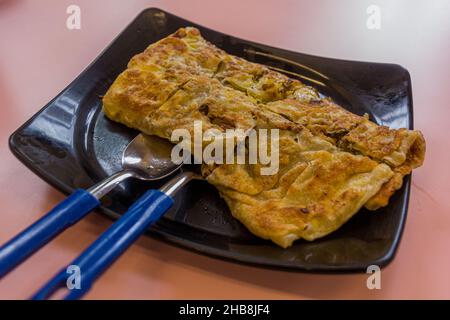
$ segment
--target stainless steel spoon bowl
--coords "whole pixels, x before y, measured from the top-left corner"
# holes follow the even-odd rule
[[[105,195],[126,179],[131,177],[143,180],[152,181],[164,178],[172,174],[181,168],[182,164],[178,165],[174,164],[171,160],[171,152],[173,145],[167,140],[154,136],[139,134],[127,146],[122,156],[122,170],[95,185],[88,190],[92,195],[99,199]]]

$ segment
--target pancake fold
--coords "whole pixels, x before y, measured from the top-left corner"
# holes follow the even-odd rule
[[[201,122],[203,130],[214,130],[216,139],[227,139],[227,130],[238,129],[247,132],[264,129],[277,129],[279,133],[275,141],[279,152],[278,170],[272,175],[262,175],[260,170],[266,166],[259,163],[234,164],[202,163],[202,172],[206,180],[216,187],[228,205],[233,216],[243,223],[252,233],[264,239],[268,239],[285,248],[299,238],[311,241],[323,237],[339,228],[363,207],[374,210],[387,205],[391,196],[402,186],[403,177],[422,164],[425,156],[425,141],[420,131],[403,129],[393,129],[373,123],[367,117],[351,113],[328,98],[321,98],[317,90],[268,67],[233,56],[207,42],[196,28],[186,27],[151,45],[144,51],[131,59],[126,70],[117,78],[103,98],[103,111],[108,118],[145,133],[170,139],[174,130],[185,129],[194,137],[194,122]],[[211,143],[211,139],[202,139],[200,148],[204,149]],[[249,152],[247,144],[245,152]]]

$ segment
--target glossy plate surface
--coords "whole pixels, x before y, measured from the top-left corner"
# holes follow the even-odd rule
[[[52,101],[14,133],[10,139],[11,150],[24,164],[49,183],[66,194],[77,188],[86,188],[119,170],[122,151],[128,143],[138,132],[107,120],[101,112],[101,99],[118,74],[123,71],[132,56],[142,51],[150,44],[185,26],[196,26],[207,40],[232,54],[285,71],[289,75],[316,87],[325,96],[329,96],[349,110],[360,115],[368,113],[373,121],[394,128],[403,127],[413,129],[411,83],[409,73],[399,65],[346,61],[307,55],[275,48],[232,37],[209,29],[160,10],[151,8],[142,12],[89,67]],[[226,205],[214,188],[205,182],[195,181],[178,194],[174,207],[148,234],[163,240],[206,254],[254,265],[304,271],[364,271],[369,264],[384,266],[392,260],[399,242],[406,217],[411,177],[406,177],[404,185],[392,198],[388,206],[375,212],[370,212],[363,209],[339,230],[324,238],[313,242],[298,241],[291,248],[285,249],[251,235],[245,227],[232,217]],[[119,217],[133,201],[149,188],[159,187],[163,182],[153,183],[130,180],[103,199],[100,211],[114,218]]]

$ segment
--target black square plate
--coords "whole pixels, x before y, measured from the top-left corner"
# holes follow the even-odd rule
[[[236,38],[211,30],[158,9],[151,8],[142,12],[85,71],[54,99],[10,137],[10,149],[22,162],[39,176],[64,193],[69,193],[76,188],[87,188],[119,169],[122,150],[137,132],[106,119],[101,111],[101,98],[115,79],[124,69],[132,56],[144,50],[147,46],[185,26],[196,26],[207,40],[232,54],[285,71],[288,75],[301,77],[303,81],[315,87],[325,96],[329,96],[349,110],[360,115],[368,113],[373,121],[394,128],[403,127],[413,129],[411,84],[409,73],[399,65],[346,61],[308,55],[271,47]],[[407,176],[402,188],[392,198],[388,206],[374,213],[362,210],[340,229],[328,236],[314,242],[298,241],[290,248],[284,249],[254,236],[232,217],[226,205],[214,188],[205,182],[193,182],[178,195],[175,207],[147,234],[201,253],[254,265],[304,271],[363,271],[369,264],[384,266],[392,260],[399,243],[406,217],[411,177]],[[157,187],[161,184],[136,181],[129,181],[103,199],[101,211],[114,218],[119,217],[133,201],[147,189]]]

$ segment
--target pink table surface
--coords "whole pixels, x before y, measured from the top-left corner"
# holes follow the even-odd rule
[[[143,236],[96,284],[86,299],[170,299],[223,298],[262,299],[360,298],[365,299],[450,298],[450,168],[450,148],[448,134],[450,111],[450,1],[252,1],[236,0],[218,1],[70,0],[0,0],[0,205],[0,243],[5,241],[38,218],[64,196],[37,177],[12,156],[7,145],[8,136],[74,79],[143,8],[157,7],[225,33],[278,47],[323,56],[347,59],[399,63],[410,71],[413,84],[415,127],[423,132],[427,141],[427,155],[425,165],[414,172],[409,213],[403,238],[397,255],[392,264],[382,270],[382,290],[367,290],[366,275],[321,275],[281,272],[234,264],[192,253]],[[110,225],[111,221],[98,214],[94,214],[60,236],[0,282],[0,299],[25,299],[61,267],[68,263]],[[65,27],[66,9],[69,4],[79,4],[82,15],[82,30],[70,31]],[[366,8],[373,3],[381,6],[381,30],[367,30],[366,25]]]

